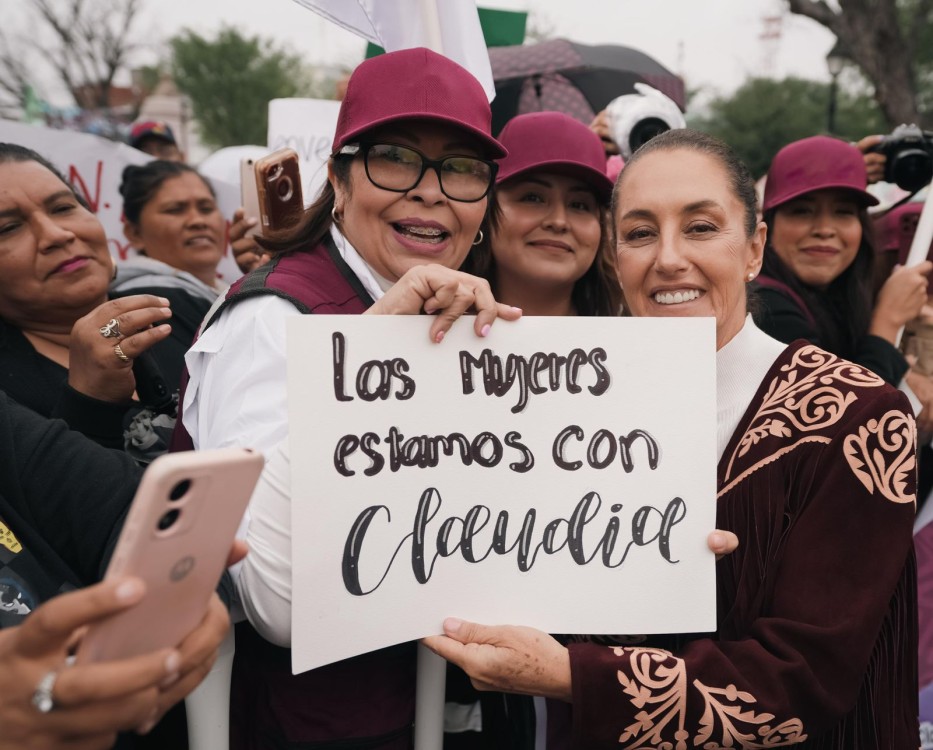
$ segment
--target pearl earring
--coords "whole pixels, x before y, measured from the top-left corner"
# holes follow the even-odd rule
[[[747,276],[747,280],[750,282],[754,280],[755,276],[756,275],[752,272],[750,272]]]

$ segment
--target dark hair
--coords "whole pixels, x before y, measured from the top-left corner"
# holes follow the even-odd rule
[[[862,205],[857,212],[863,235],[853,263],[824,289],[818,289],[804,284],[780,258],[772,245],[774,221],[778,207],[765,212],[764,220],[769,230],[762,265],[762,274],[784,283],[800,296],[815,320],[817,341],[826,349],[843,357],[854,357],[856,342],[868,332],[873,306],[874,247],[872,223],[866,207]]]
[[[332,212],[335,206],[335,190],[330,180],[326,180],[317,198],[305,211],[299,224],[293,229],[263,237],[256,236],[257,243],[271,253],[280,254],[302,249],[309,250],[318,245],[329,231],[333,223]],[[348,190],[350,183],[350,172],[353,155],[337,154],[332,156],[330,162],[335,180]]]
[[[617,316],[620,312],[622,295],[616,271],[614,246],[610,239],[607,211],[603,205],[599,208],[599,220],[601,229],[600,240],[594,260],[583,276],[575,282],[571,295],[571,301],[579,316]],[[488,210],[481,227],[483,238],[477,245],[473,246],[459,270],[484,278],[489,282],[494,294],[498,292],[496,282],[496,264],[492,246],[492,235],[502,224],[502,212],[494,188],[489,195]]]
[[[725,170],[729,178],[732,193],[744,207],[746,237],[752,236],[758,223],[757,216],[757,196],[754,179],[747,166],[726,143],[710,135],[689,129],[673,129],[657,135],[638,149],[626,163],[613,190],[611,208],[613,242],[615,246],[615,222],[620,190],[626,175],[633,165],[646,156],[657,151],[682,149],[705,154],[715,159]]]
[[[130,165],[124,168],[119,191],[123,199],[123,215],[131,224],[138,224],[145,205],[155,197],[165,181],[189,173],[197,175],[216,199],[216,194],[210,181],[189,165],[175,161],[155,160],[140,166]]]
[[[48,170],[69,189],[83,208],[91,210],[86,198],[75,190],[73,186],[53,164],[44,157],[30,149],[16,144],[0,142],[0,164],[7,163],[16,163],[35,162]]]

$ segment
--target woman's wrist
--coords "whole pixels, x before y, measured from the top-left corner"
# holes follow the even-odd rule
[[[868,332],[872,335],[877,336],[886,340],[893,345],[896,345],[897,334],[901,326],[891,320],[887,319],[883,316],[874,315],[872,319]]]

